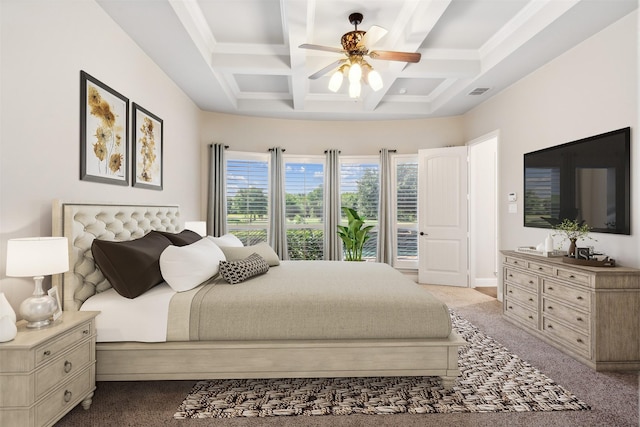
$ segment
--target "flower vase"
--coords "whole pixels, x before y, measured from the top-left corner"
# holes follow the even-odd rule
[[[0,292],[0,342],[4,342],[9,341],[14,339],[17,334],[16,320],[16,316],[15,312],[6,298],[4,293]]]
[[[573,238],[571,239],[570,240],[570,244],[568,252],[568,256],[571,257],[575,257],[576,247],[576,243],[577,239]]]

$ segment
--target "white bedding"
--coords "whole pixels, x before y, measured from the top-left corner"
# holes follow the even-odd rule
[[[81,306],[80,311],[97,311],[101,312],[96,318],[97,342],[120,342],[127,341],[150,342],[166,342],[169,306],[171,299],[176,293],[166,282],[156,286],[137,298],[131,299],[121,296],[112,288],[91,297]]]

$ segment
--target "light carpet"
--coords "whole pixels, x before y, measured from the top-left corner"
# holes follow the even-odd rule
[[[197,418],[268,417],[273,416],[426,413],[499,412],[589,410],[590,406],[572,394],[473,325],[452,311],[451,315],[453,327],[470,345],[461,348],[459,354],[460,376],[451,391],[443,390],[439,377],[415,377],[284,379],[211,380],[197,382],[173,416],[177,419]]]

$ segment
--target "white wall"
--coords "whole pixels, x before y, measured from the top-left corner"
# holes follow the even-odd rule
[[[640,267],[640,240],[638,232],[640,225],[640,151],[637,147],[638,121],[638,12],[635,11],[539,69],[468,113],[464,117],[466,139],[470,140],[495,130],[500,130],[499,173],[499,188],[498,192],[500,249],[510,249],[524,245],[535,245],[543,241],[548,230],[523,227],[523,153],[630,126],[632,127],[632,200],[631,211],[632,236],[592,233],[597,242],[591,242],[596,248],[612,256],[620,265]],[[518,214],[508,214],[507,194],[513,191],[518,193]]]
[[[33,279],[5,278],[6,243],[9,238],[51,235],[51,203],[54,198],[76,201],[163,203],[177,203],[181,205],[183,219],[198,218],[200,207],[199,128],[199,110],[93,0],[2,0],[0,7],[1,98],[0,106],[0,289],[15,307],[33,291]],[[164,120],[164,191],[158,191],[79,181],[79,137],[80,69],[85,71]]]

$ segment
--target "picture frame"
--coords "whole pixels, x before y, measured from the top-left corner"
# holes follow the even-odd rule
[[[55,312],[53,314],[53,321],[57,320],[62,314],[62,307],[60,297],[58,292],[57,287],[53,287],[47,291],[48,295],[55,299],[57,302],[57,308]]]
[[[132,174],[134,187],[161,190],[163,189],[163,120],[138,104],[132,102],[133,110],[132,116],[133,162],[133,167]]]
[[[128,186],[129,182],[128,164],[129,160],[129,100],[121,94],[82,70],[80,76],[80,180]]]

